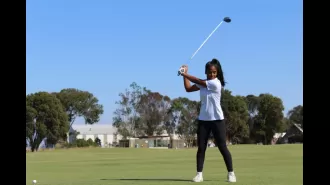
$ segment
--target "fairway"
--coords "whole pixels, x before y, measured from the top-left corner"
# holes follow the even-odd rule
[[[196,168],[195,159],[197,149],[145,149],[123,148],[92,148],[88,149],[73,149],[48,151],[26,154],[26,184],[32,184],[32,180],[36,179],[40,185],[103,185],[107,184],[115,185],[134,184],[139,185],[192,184],[191,179],[196,175]],[[269,146],[255,145],[237,145],[228,147],[232,154],[234,168],[238,182],[233,184],[249,185],[303,185],[303,145],[293,145],[273,145]],[[232,184],[225,182],[227,173],[223,159],[217,148],[208,148],[206,152],[206,156],[203,174],[205,180],[200,184],[211,185]]]

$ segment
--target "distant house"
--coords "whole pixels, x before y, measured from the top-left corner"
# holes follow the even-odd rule
[[[170,136],[165,129],[162,134],[158,135],[154,134],[153,136],[142,136],[129,138],[125,140],[120,140],[119,146],[122,147],[130,147],[149,148],[169,148],[167,147],[176,148],[182,148],[186,147],[187,143],[176,134],[172,133],[172,139]]]
[[[303,130],[299,124],[294,124],[290,127],[289,127],[285,133],[277,134],[276,133],[273,139],[273,144],[277,144],[292,143],[302,143],[303,141]]]
[[[92,139],[94,142],[96,138],[99,138],[101,142],[101,147],[106,147],[116,145],[122,137],[116,133],[117,129],[111,125],[109,124],[104,124],[84,125],[74,124],[70,130],[70,132],[77,132],[77,134],[69,136],[69,140],[70,144],[72,142],[76,139],[83,139],[85,140]]]
[[[101,140],[101,147],[117,146],[122,147],[128,147],[151,148],[168,147],[171,143],[173,148],[181,148],[185,147],[185,141],[179,138],[178,134],[173,134],[172,137],[173,140],[172,143],[170,141],[170,137],[164,129],[163,134],[156,136],[148,136],[150,137],[145,136],[129,138],[123,141],[121,134],[117,134],[117,129],[109,124],[98,124],[90,125],[74,124],[70,130],[70,134],[71,133],[77,132],[77,134],[71,134],[68,138],[68,142],[72,143],[76,139],[83,139],[85,140],[92,139],[94,142],[97,137]]]

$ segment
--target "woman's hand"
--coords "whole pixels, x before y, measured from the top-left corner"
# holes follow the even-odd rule
[[[184,68],[184,73],[186,73],[187,75],[188,71],[188,66],[186,65],[182,65],[182,68]]]
[[[192,92],[200,90],[198,86],[195,84],[191,86],[190,81],[194,83],[199,82],[199,79],[188,74],[188,66],[186,65],[182,65],[180,68],[181,73],[181,77],[182,75],[184,80],[184,85],[186,92]]]

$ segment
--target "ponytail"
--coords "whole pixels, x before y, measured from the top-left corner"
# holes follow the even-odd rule
[[[222,69],[220,62],[216,59],[214,57],[210,63],[216,66],[217,66],[218,72],[217,77],[220,81],[222,86],[224,87],[226,83],[224,79],[224,77]]]

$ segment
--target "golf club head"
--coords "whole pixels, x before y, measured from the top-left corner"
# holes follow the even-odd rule
[[[231,19],[229,17],[225,17],[223,20],[224,22],[229,23],[231,22]]]

